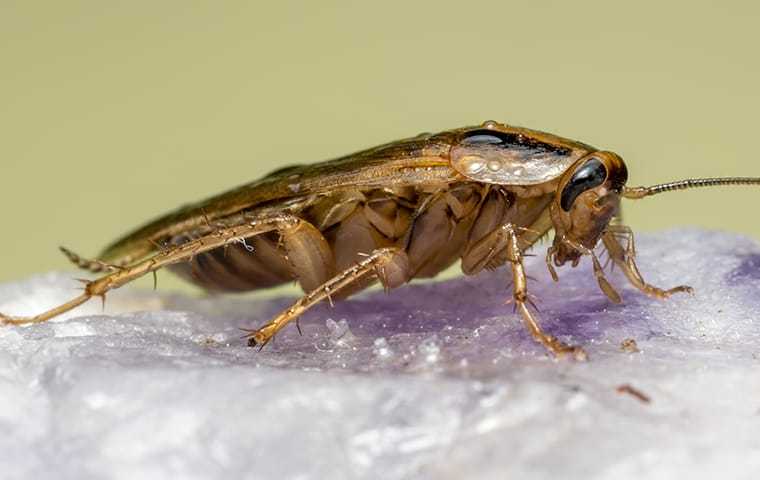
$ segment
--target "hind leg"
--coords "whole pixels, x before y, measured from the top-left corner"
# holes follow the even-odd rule
[[[73,309],[94,297],[104,298],[107,292],[131,282],[138,278],[167,266],[192,259],[195,255],[241,242],[250,237],[269,232],[276,231],[282,234],[286,249],[293,248],[297,251],[293,259],[303,273],[302,284],[316,283],[320,278],[325,277],[331,266],[329,258],[325,257],[323,245],[313,241],[313,227],[301,218],[286,214],[250,218],[243,224],[219,229],[197,239],[161,251],[146,259],[129,266],[120,268],[86,284],[83,293],[70,301],[37,315],[26,317],[17,317],[0,314],[0,324],[17,325],[36,323],[41,323]]]

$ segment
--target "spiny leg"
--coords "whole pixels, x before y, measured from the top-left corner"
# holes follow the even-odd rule
[[[373,273],[379,277],[386,289],[394,288],[408,281],[410,268],[407,256],[403,250],[393,247],[377,249],[359,262],[333,277],[320,286],[305,295],[288,308],[284,310],[272,319],[269,323],[258,329],[249,331],[247,335],[250,346],[264,346],[273,338],[275,334],[291,321],[295,320],[307,310],[324,299],[330,300],[330,296],[358,281],[366,275]]]
[[[124,265],[118,265],[109,263],[96,259],[91,259],[85,258],[66,248],[60,245],[59,250],[66,256],[68,260],[79,268],[94,273],[101,273],[107,271],[113,271],[122,269]]]
[[[622,269],[627,278],[632,285],[644,293],[655,298],[665,299],[675,293],[682,292],[693,293],[693,289],[689,286],[683,285],[668,289],[662,289],[645,282],[635,262],[635,249],[633,233],[629,227],[620,225],[611,225],[602,236],[603,243],[615,265]],[[619,235],[627,239],[627,244],[625,247],[620,243]]]
[[[570,353],[576,360],[586,360],[586,352],[580,347],[563,344],[557,338],[545,333],[530,310],[527,305],[529,301],[527,287],[527,277],[523,263],[523,254],[519,248],[516,230],[512,225],[508,224],[500,228],[507,241],[507,257],[512,266],[513,284],[513,297],[516,307],[520,312],[526,326],[534,338],[556,356],[562,356]]]
[[[108,291],[122,286],[146,274],[154,272],[166,266],[192,259],[195,255],[232,244],[253,236],[273,231],[285,231],[297,227],[306,221],[292,215],[281,214],[271,216],[253,217],[243,224],[219,229],[204,236],[177,246],[169,247],[142,261],[110,273],[87,283],[81,295],[65,303],[40,314],[28,317],[14,317],[0,314],[0,325],[5,324],[17,325],[43,322],[73,309],[94,297],[104,297]]]
[[[473,275],[478,273],[484,269],[494,268],[503,264],[507,261],[506,250],[511,240],[510,231],[517,235],[518,232],[523,233],[536,233],[535,231],[528,228],[516,226],[512,224],[505,224],[499,226],[469,247],[462,257],[462,269],[465,274],[469,275]]]

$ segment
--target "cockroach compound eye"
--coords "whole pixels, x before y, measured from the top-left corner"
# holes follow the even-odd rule
[[[691,289],[685,285],[663,290],[645,282],[636,265],[632,230],[609,222],[617,214],[621,198],[637,199],[672,190],[715,185],[760,184],[760,179],[747,177],[690,179],[648,187],[626,187],[627,169],[619,155],[547,133],[488,121],[479,126],[462,128],[400,140],[323,163],[282,168],[257,181],[169,213],[115,241],[92,261],[62,248],[63,253],[79,267],[102,275],[86,284],[82,294],[50,310],[31,317],[0,316],[1,324],[14,325],[44,322],[138,278],[165,267],[205,289],[215,291],[248,291],[266,288],[296,280],[306,294],[261,327],[247,331],[250,345],[264,346],[281,329],[319,301],[341,299],[378,281],[391,290],[415,278],[433,277],[458,260],[467,276],[507,264],[512,274],[512,300],[532,336],[554,354],[586,358],[582,347],[565,345],[542,330],[528,296],[527,277],[523,263],[525,252],[552,229],[555,237],[545,261],[554,280],[558,279],[555,268],[570,262],[573,267],[584,257],[590,257],[599,288],[615,303],[621,298],[606,277],[594,249],[601,244],[632,285],[651,297],[663,298]]]
[[[607,170],[603,163],[597,158],[593,158],[578,167],[574,172],[568,183],[562,190],[560,204],[562,210],[568,212],[576,198],[582,193],[600,185],[604,182],[607,176]]]

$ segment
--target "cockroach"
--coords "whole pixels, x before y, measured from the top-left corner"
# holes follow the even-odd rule
[[[618,154],[547,133],[488,121],[478,126],[461,128],[396,141],[330,161],[282,168],[259,180],[167,214],[114,242],[92,261],[63,248],[62,252],[78,267],[103,275],[86,283],[82,294],[63,304],[32,317],[0,316],[0,323],[15,325],[44,322],[140,277],[165,267],[209,291],[251,291],[296,280],[306,294],[259,329],[246,331],[250,346],[264,346],[279,331],[319,301],[344,298],[378,281],[388,290],[415,279],[433,277],[460,258],[463,274],[471,275],[509,263],[512,272],[512,302],[532,336],[554,354],[586,358],[581,346],[566,345],[541,329],[528,288],[523,259],[526,251],[553,228],[553,242],[546,252],[546,264],[553,279],[558,280],[555,266],[577,266],[582,257],[590,257],[598,286],[613,303],[622,300],[607,278],[595,251],[602,247],[632,285],[649,296],[664,299],[677,292],[690,292],[688,285],[662,289],[646,283],[636,266],[633,234],[629,228],[610,221],[619,213],[620,198],[639,199],[668,191],[716,185],[760,184],[760,178],[741,177],[688,179],[647,187],[627,187],[627,167]]]

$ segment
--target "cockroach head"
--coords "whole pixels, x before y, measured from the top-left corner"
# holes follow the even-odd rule
[[[627,178],[627,169],[622,159],[615,153],[604,151],[596,151],[588,154],[579,160],[570,168],[561,177],[552,209],[552,218],[557,235],[555,239],[555,247],[566,253],[567,259],[572,260],[581,254],[568,245],[568,241],[589,249],[593,249],[612,218],[618,213],[620,200]]]

